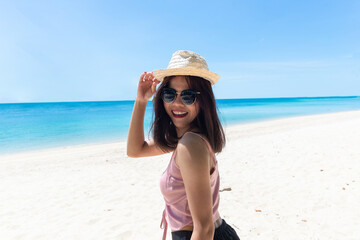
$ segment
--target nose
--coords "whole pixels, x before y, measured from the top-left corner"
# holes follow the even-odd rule
[[[184,105],[181,99],[180,93],[176,93],[176,96],[174,101],[173,104],[177,104]]]

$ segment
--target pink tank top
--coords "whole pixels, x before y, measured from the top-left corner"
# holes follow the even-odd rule
[[[166,239],[167,227],[169,223],[171,229],[175,231],[180,229],[187,225],[193,225],[193,223],[188,203],[186,196],[185,188],[179,167],[175,164],[176,148],[173,153],[169,164],[167,168],[164,172],[160,180],[160,188],[164,198],[165,202],[165,207],[161,221],[160,228],[164,228],[163,239],[164,240]],[[212,156],[215,168],[210,177],[210,183],[212,195],[213,203],[213,213],[212,217],[214,223],[220,216],[218,211],[219,201],[219,188],[220,180],[217,163],[215,156],[209,143],[200,135],[192,132],[190,132],[199,136],[204,140],[207,145]]]

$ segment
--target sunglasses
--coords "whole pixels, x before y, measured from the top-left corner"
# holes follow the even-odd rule
[[[161,96],[163,101],[167,103],[171,103],[174,102],[177,96],[177,94],[180,94],[181,99],[184,104],[187,105],[192,105],[196,100],[198,94],[200,94],[201,93],[190,89],[184,90],[180,93],[178,93],[175,89],[169,88],[165,88],[162,90],[162,94]]]

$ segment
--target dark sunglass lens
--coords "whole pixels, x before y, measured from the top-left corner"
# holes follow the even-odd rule
[[[174,90],[170,89],[164,89],[163,91],[162,98],[164,102],[169,103],[173,102],[176,96],[176,92]]]
[[[193,104],[195,102],[196,96],[197,95],[195,91],[190,90],[186,90],[182,92],[181,97],[182,100],[184,104],[189,105]]]

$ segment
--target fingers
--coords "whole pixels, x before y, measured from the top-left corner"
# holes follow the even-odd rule
[[[158,81],[154,76],[152,72],[149,73],[145,72],[140,76],[140,81],[145,82],[149,81],[153,82],[155,81],[157,85],[160,81]]]
[[[155,93],[156,91],[156,87],[158,83],[157,84],[154,80],[153,83],[151,87],[152,93]]]
[[[144,76],[148,73],[144,72],[143,75],[142,73],[139,79],[139,82],[142,82],[144,78]]]
[[[150,80],[152,73],[150,73],[144,72],[140,77],[140,82],[145,82]]]

